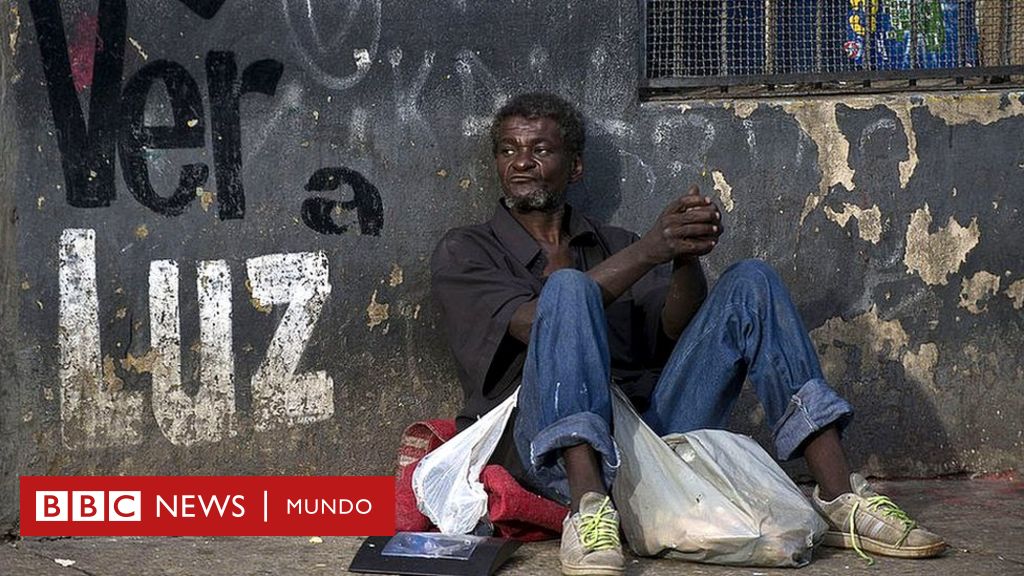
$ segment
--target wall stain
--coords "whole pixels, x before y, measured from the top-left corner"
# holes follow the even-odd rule
[[[368,319],[367,327],[371,329],[383,323],[389,319],[389,304],[376,301],[378,293],[375,289],[369,304],[366,310]],[[384,333],[388,332],[385,325]]]
[[[912,121],[911,110],[918,106],[909,99],[891,96],[881,97],[866,97],[852,98],[841,103],[854,110],[870,110],[881,105],[894,113],[902,126],[907,142],[907,159],[899,162],[898,169],[901,189],[905,189],[914,173],[919,162],[917,151],[917,138]]]
[[[936,344],[929,342],[921,345],[916,353],[906,350],[901,359],[905,374],[911,379],[925,386],[932,392],[937,394],[938,390],[935,383],[935,369],[938,363],[938,348]]]
[[[988,125],[1009,118],[1024,115],[1024,103],[1020,92],[1004,93],[968,93],[953,95],[925,95],[924,104],[932,115],[943,120],[948,126],[965,125],[973,122],[983,125]],[[1005,95],[1006,102],[1002,101]]]
[[[938,361],[938,349],[935,343],[923,343],[916,352],[911,349],[909,336],[898,319],[886,320],[879,317],[876,305],[869,310],[848,320],[838,317],[831,318],[809,334],[820,356],[822,369],[830,380],[838,382],[845,380],[862,382],[878,375],[883,361],[900,362],[907,378],[935,390],[934,374]],[[859,357],[858,370],[850,372]]]
[[[817,146],[819,167],[821,172],[821,178],[817,192],[808,193],[800,218],[801,226],[807,217],[829,193],[833,186],[842,185],[848,191],[854,190],[855,186],[853,180],[855,172],[850,166],[848,161],[850,148],[849,141],[839,128],[836,113],[837,100],[826,100],[822,101],[804,101],[782,103],[783,110],[793,116],[803,130]]]
[[[872,306],[868,311],[848,320],[838,317],[831,318],[809,334],[819,353],[823,370],[829,378],[838,380],[845,375],[849,366],[847,355],[854,350],[859,350],[861,374],[877,372],[881,358],[896,362],[908,346],[909,337],[898,320],[882,320],[878,315],[876,306]]]
[[[793,116],[804,132],[817,146],[819,168],[822,175],[817,192],[808,195],[800,219],[801,224],[829,193],[832,186],[841,185],[848,191],[854,190],[855,171],[849,164],[850,143],[839,127],[835,107],[840,104],[855,110],[868,110],[881,106],[891,110],[901,123],[907,142],[907,159],[899,162],[898,169],[901,189],[905,189],[914,173],[919,162],[917,151],[917,138],[912,124],[911,111],[916,105],[907,98],[869,96],[841,99],[831,98],[781,103],[782,110]],[[749,105],[741,105],[737,101],[731,105],[737,115],[742,118],[741,112],[748,114],[753,112]]]
[[[252,296],[253,289],[252,288],[252,282],[247,278],[245,282],[245,287],[250,296],[250,303],[254,309],[263,314],[269,314],[273,309],[272,303],[264,302],[257,298]]]
[[[911,216],[911,220],[906,233],[906,251],[904,262],[909,272],[917,272],[925,283],[932,285],[947,285],[947,275],[956,273],[966,260],[966,255],[979,243],[980,233],[976,216],[967,228],[963,227],[951,215],[945,228],[941,228],[934,234],[929,233],[932,218],[927,202],[924,207],[915,211]]]
[[[987,305],[979,305],[984,301],[997,294],[1000,286],[1000,277],[983,270],[970,277],[962,279],[959,306],[968,310],[973,314],[979,314],[988,310]]]
[[[914,173],[919,162],[919,158],[917,152],[917,140],[916,133],[913,127],[911,112],[912,107],[909,101],[905,100],[897,102],[890,102],[885,105],[894,112],[902,125],[907,142],[907,147],[908,159],[900,162],[898,166],[901,189],[905,189]]]
[[[732,187],[726,180],[722,172],[716,170],[711,173],[714,181],[714,190],[719,193],[724,208],[727,212],[731,212],[735,206],[732,196]]]
[[[11,17],[11,30],[9,33],[9,41],[10,53],[12,58],[17,54],[17,45],[20,33],[21,20],[19,10],[17,4],[11,3],[9,12]]]
[[[211,205],[214,203],[216,196],[213,191],[206,190],[201,186],[196,188],[196,195],[204,212],[208,212]]]
[[[1013,308],[1018,310],[1024,308],[1024,278],[1010,284],[1005,291],[1004,294],[1013,301]]]
[[[120,362],[121,366],[124,370],[133,372],[137,374],[150,373],[152,372],[154,364],[159,357],[159,355],[156,350],[151,348],[142,356],[136,357],[129,352]]]
[[[882,231],[881,214],[879,207],[875,205],[868,209],[864,209],[856,205],[844,203],[842,212],[837,212],[827,205],[823,210],[829,219],[837,223],[844,229],[852,216],[858,223],[858,233],[861,239],[877,244],[880,240]]]
[[[109,394],[118,394],[124,390],[124,381],[118,376],[116,372],[113,358],[109,355],[103,357],[102,373],[103,381]]]
[[[755,100],[739,100],[731,103],[731,107],[735,116],[741,119],[748,119],[758,108],[760,103]]]
[[[396,287],[402,284],[404,280],[402,267],[401,269],[397,263],[393,263],[389,276],[388,285],[391,287]]]

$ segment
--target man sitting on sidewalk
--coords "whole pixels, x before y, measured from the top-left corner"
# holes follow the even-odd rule
[[[432,257],[432,287],[457,363],[466,398],[459,429],[500,403],[521,384],[517,411],[493,460],[507,467],[528,489],[571,506],[564,524],[560,557],[564,574],[620,574],[623,567],[617,513],[608,495],[620,459],[611,435],[610,381],[618,384],[658,435],[724,426],[745,378],[750,378],[772,428],[777,458],[784,460],[803,456],[818,485],[811,501],[831,526],[824,543],[901,557],[928,557],[945,550],[943,539],[919,527],[891,501],[875,494],[859,475],[850,473],[839,434],[852,415],[852,407],[826,383],[810,340],[784,285],[768,264],[750,259],[729,267],[709,292],[699,257],[715,248],[722,231],[719,208],[695,188],[670,202],[644,236],[590,221],[565,202],[566,189],[583,177],[584,126],[579,112],[561,98],[548,94],[526,94],[515,98],[497,112],[490,133],[503,196],[489,222],[450,230],[439,243]]]

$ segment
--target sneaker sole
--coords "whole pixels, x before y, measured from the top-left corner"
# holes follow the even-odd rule
[[[561,564],[561,573],[566,576],[619,576],[623,574],[625,568],[607,567],[581,566],[576,566]]]
[[[885,556],[904,558],[924,558],[936,556],[944,551],[948,546],[943,542],[925,546],[911,547],[897,547],[859,535],[857,539],[858,545],[862,550]],[[854,549],[853,540],[847,533],[832,531],[827,531],[823,537],[822,544],[831,547],[849,549]]]

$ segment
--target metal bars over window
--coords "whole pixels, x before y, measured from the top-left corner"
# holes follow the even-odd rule
[[[1024,0],[645,0],[645,88],[650,92],[700,89],[721,92],[765,91],[796,92],[923,87],[945,87],[979,83],[1020,82],[1024,73]]]

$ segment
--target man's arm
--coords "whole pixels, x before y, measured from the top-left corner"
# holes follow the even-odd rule
[[[601,287],[605,307],[613,302],[656,265],[676,259],[677,265],[662,314],[662,323],[667,336],[676,339],[700,305],[706,292],[706,283],[697,257],[712,250],[721,231],[719,209],[707,198],[699,195],[698,187],[692,186],[688,193],[669,204],[652,227],[640,240],[613,254],[586,273]],[[528,343],[537,304],[536,298],[519,306],[513,315],[508,330],[511,335],[523,343]]]
[[[677,340],[698,310],[702,304],[707,294],[707,282],[699,258],[695,257],[675,259],[672,280],[669,286],[661,316],[661,326],[665,336],[672,340]]]

